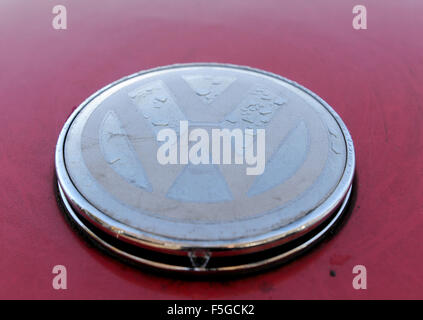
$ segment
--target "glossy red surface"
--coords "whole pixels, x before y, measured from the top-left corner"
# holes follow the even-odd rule
[[[423,141],[422,137],[423,69],[423,1],[359,1],[258,1],[242,0],[208,1],[204,0],[152,1],[3,0],[0,6],[0,182],[0,298],[138,298],[142,299],[189,298],[235,299],[372,298],[423,298],[423,222],[422,177]],[[175,63],[210,61],[247,65],[277,73],[296,81],[320,95],[342,116],[354,139],[357,157],[358,192],[355,207],[347,222],[336,236],[296,261],[268,272],[232,281],[189,281],[152,275],[124,265],[89,246],[69,227],[57,205],[53,191],[55,143],[62,126],[73,109],[94,91],[119,78],[143,69]],[[52,6],[64,4],[68,12],[68,29],[59,31],[52,29]],[[52,289],[52,267],[59,264],[66,265],[68,274],[68,290]],[[352,29],[352,9],[355,4],[367,5],[368,30]],[[367,267],[368,290],[354,290],[352,269],[357,263]],[[329,276],[332,269],[337,276]]]

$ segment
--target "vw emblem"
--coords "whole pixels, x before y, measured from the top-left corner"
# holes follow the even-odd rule
[[[67,121],[59,137],[56,152],[56,169],[60,199],[70,220],[94,242],[115,255],[138,264],[164,270],[201,274],[249,271],[283,261],[309,247],[324,235],[342,215],[350,196],[355,164],[353,143],[346,126],[330,106],[315,94],[296,83],[271,73],[246,67],[221,64],[184,64],[162,67],[137,73],[117,81],[98,91],[81,104]]]

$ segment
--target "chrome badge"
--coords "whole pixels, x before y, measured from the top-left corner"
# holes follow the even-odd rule
[[[355,164],[353,142],[343,122],[330,106],[315,94],[296,83],[274,74],[250,68],[223,64],[185,64],[168,66],[140,72],[117,81],[95,93],[80,105],[67,121],[59,137],[56,152],[56,169],[60,197],[70,219],[100,246],[127,260],[158,269],[201,274],[248,271],[281,262],[309,247],[324,235],[341,216],[350,196]]]

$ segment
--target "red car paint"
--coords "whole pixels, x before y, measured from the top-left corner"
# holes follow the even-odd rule
[[[423,217],[422,182],[423,136],[422,132],[423,78],[423,2],[407,0],[364,1],[273,1],[229,0],[221,1],[189,0],[167,1],[161,0],[137,1],[3,0],[0,6],[0,182],[0,298],[38,298],[65,299],[69,298],[206,299],[318,299],[423,298]],[[357,189],[354,209],[342,229],[332,238],[297,260],[267,272],[229,281],[190,281],[155,275],[124,265],[91,247],[69,227],[56,203],[53,186],[55,143],[64,122],[74,108],[92,93],[111,82],[134,72],[158,66],[185,62],[223,62],[249,66],[274,72],[296,81],[315,92],[328,102],[344,120],[354,139],[357,161]],[[52,8],[58,4],[66,5],[68,18],[66,30],[54,30]],[[357,3],[367,7],[367,30],[354,30],[352,9]],[[54,290],[52,268],[59,264],[67,267],[67,290]],[[354,265],[364,265],[367,269],[367,290],[355,290],[352,285]]]

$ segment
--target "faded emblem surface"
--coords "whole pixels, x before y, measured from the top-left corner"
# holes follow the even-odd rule
[[[262,234],[287,225],[305,216],[329,197],[343,176],[348,152],[342,129],[335,117],[314,97],[288,81],[250,70],[221,66],[182,66],[146,73],[119,83],[100,94],[82,109],[71,125],[65,143],[65,159],[68,172],[76,188],[92,204],[109,217],[134,229],[169,238],[214,241],[243,238]],[[158,163],[156,156],[160,143],[155,139],[159,130],[166,127],[178,131],[180,121],[188,121],[190,128],[266,129],[266,164],[264,172],[257,176],[245,174],[246,164],[215,164],[199,165],[187,164],[163,166]]]

